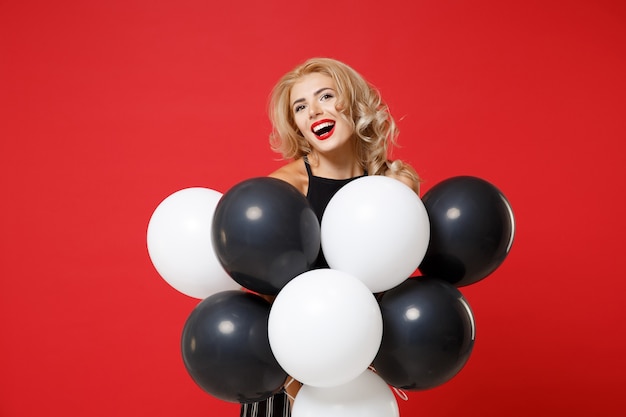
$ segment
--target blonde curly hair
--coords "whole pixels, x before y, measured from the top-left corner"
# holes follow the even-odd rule
[[[270,137],[270,144],[273,150],[281,154],[287,160],[302,157],[312,152],[310,146],[296,126],[290,101],[290,94],[293,86],[301,77],[313,73],[323,74],[333,79],[336,85],[338,95],[337,108],[345,119],[354,128],[356,153],[360,166],[371,175],[385,175],[389,170],[394,174],[405,175],[418,184],[420,180],[414,169],[400,160],[390,161],[389,156],[392,147],[396,144],[398,132],[395,122],[377,89],[366,81],[360,74],[346,64],[330,58],[311,58],[283,76],[272,90],[269,106],[269,114],[273,127]]]

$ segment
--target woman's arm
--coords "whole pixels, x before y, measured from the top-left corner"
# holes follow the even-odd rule
[[[290,376],[287,381],[287,382],[284,387],[287,395],[291,404],[291,406],[293,406],[293,402],[295,398],[302,386],[302,383],[301,383]]]

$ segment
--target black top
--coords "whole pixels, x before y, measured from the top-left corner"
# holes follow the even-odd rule
[[[314,176],[307,158],[305,155],[304,160],[309,182],[306,197],[321,223],[324,212],[328,204],[337,191],[345,185],[354,180],[367,175],[367,171],[361,176],[345,179],[332,179]],[[329,268],[321,249],[313,268]]]
[[[306,197],[320,221],[327,206],[331,199],[339,189],[351,181],[362,176],[347,179],[338,180],[319,177],[313,175],[308,161],[305,155],[304,159],[309,181],[308,189]],[[290,411],[289,402],[285,392],[282,391],[277,394],[263,401],[244,404],[241,405],[240,412],[240,417],[287,417],[291,415]],[[313,268],[327,268],[328,265],[320,248],[320,252]],[[366,171],[363,176],[367,176]]]

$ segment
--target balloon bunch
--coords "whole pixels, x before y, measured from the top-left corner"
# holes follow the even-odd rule
[[[182,354],[187,371],[202,390],[222,400],[242,403],[262,400],[280,391],[289,375],[304,384],[293,403],[292,416],[399,416],[398,406],[389,386],[409,390],[423,390],[441,385],[456,375],[469,359],[475,339],[475,325],[471,308],[457,287],[475,283],[493,272],[503,261],[511,247],[514,231],[513,211],[503,194],[494,185],[475,177],[454,177],[435,185],[421,198],[399,181],[383,176],[370,176],[353,180],[338,191],[329,203],[320,223],[303,194],[287,183],[273,178],[253,178],[236,185],[224,195],[210,189],[192,188],[173,193],[158,206],[148,224],[148,252],[157,271],[173,287],[183,293],[202,300],[186,320],[182,336]],[[321,247],[330,268],[313,269]],[[423,276],[411,276],[418,269]]]

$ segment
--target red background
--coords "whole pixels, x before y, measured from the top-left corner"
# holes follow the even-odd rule
[[[224,192],[243,179],[267,174],[281,165],[268,146],[267,96],[279,76],[309,56],[330,56],[349,63],[379,87],[399,122],[402,146],[394,155],[411,162],[425,179],[424,192],[444,178],[463,174],[479,176],[497,185],[511,201],[517,220],[516,240],[507,261],[485,281],[462,289],[474,311],[478,334],[472,358],[458,376],[437,389],[411,393],[409,401],[400,401],[402,416],[617,416],[625,409],[624,253],[625,215],[623,142],[626,137],[626,3],[619,0],[523,1],[377,1],[257,2],[181,0],[69,1],[0,1],[0,177],[2,193],[0,247],[0,415],[130,416],[173,415],[236,416],[239,407],[210,398],[193,383],[183,367],[179,347],[182,325],[197,301],[172,290],[156,273],[147,255],[145,236],[148,219],[162,198],[181,188],[203,186]]]

